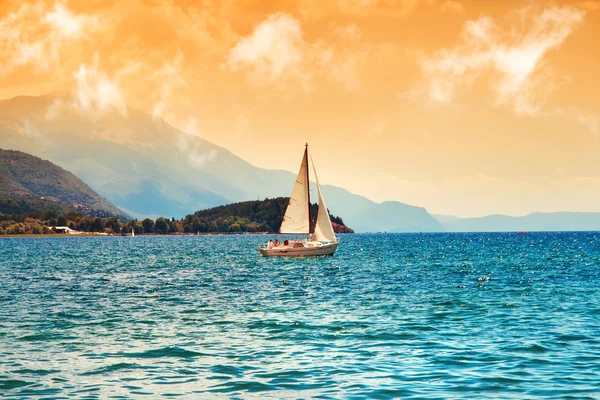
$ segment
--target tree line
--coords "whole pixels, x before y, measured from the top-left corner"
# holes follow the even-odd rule
[[[160,217],[155,220],[148,218],[123,222],[114,217],[107,218],[91,217],[75,212],[61,214],[53,211],[39,212],[31,212],[19,214],[0,214],[0,234],[50,234],[55,233],[52,228],[58,226],[67,226],[73,230],[92,233],[129,234],[133,231],[137,234],[211,233],[275,232],[279,230],[289,199],[285,198],[274,198],[261,201],[249,201],[198,211],[181,219]],[[316,219],[318,208],[317,204],[311,204],[311,214],[313,226]],[[331,221],[340,225],[345,225],[340,217],[330,215]]]

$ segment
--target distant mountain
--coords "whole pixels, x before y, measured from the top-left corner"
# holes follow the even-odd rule
[[[444,230],[441,224],[434,218],[423,208],[409,205],[397,202],[385,202],[380,204],[376,204],[358,214],[345,219],[358,231],[403,232],[439,232]],[[376,231],[371,228],[377,227]]]
[[[35,211],[51,211],[63,213],[74,210],[90,216],[114,216],[124,219],[128,216],[98,194],[86,184],[71,173],[49,162],[28,154],[18,151],[0,149],[0,212],[7,214],[17,214]]]
[[[459,217],[452,215],[445,215],[435,214],[431,214],[441,225],[449,223],[456,221],[460,219]]]
[[[596,231],[600,230],[600,213],[572,212],[557,212],[553,213],[534,213],[521,217],[517,217],[502,215],[493,215],[475,218],[459,218],[453,221],[443,223],[444,228],[450,232],[487,232],[510,231]]]
[[[289,196],[295,181],[295,175],[289,171],[263,169],[252,165],[228,151],[199,137],[182,132],[142,111],[129,109],[126,116],[115,112],[92,116],[81,113],[68,97],[55,96],[21,97],[0,101],[0,147],[21,150],[50,160],[75,174],[112,203],[136,218],[164,216],[180,218],[197,210],[241,201]],[[408,206],[399,202],[391,202],[382,206],[390,218],[386,218],[376,202],[337,187],[324,185],[323,191],[331,212],[344,218],[347,223],[358,231],[373,231],[413,229],[417,231],[434,229],[435,221],[421,208]],[[381,216],[370,220],[365,210]],[[399,224],[393,227],[388,219],[395,221]]]

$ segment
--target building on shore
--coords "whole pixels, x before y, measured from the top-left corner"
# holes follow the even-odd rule
[[[56,226],[52,228],[58,233],[61,234],[69,234],[73,235],[77,234],[81,234],[81,232],[72,229],[67,226]]]

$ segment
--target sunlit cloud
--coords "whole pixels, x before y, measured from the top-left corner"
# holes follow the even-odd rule
[[[74,38],[80,38],[84,32],[84,29],[89,28],[98,22],[97,16],[77,15],[70,11],[63,3],[56,2],[53,10],[46,13],[42,19],[42,22],[49,24],[57,35],[61,37]]]
[[[250,69],[249,79],[256,81],[264,80],[274,82],[284,79],[294,78],[304,80],[309,78],[308,74],[302,71],[302,64],[305,58],[306,44],[303,39],[303,33],[299,21],[289,14],[281,13],[275,13],[257,25],[252,34],[241,39],[230,52],[227,60],[227,64],[231,70]]]
[[[289,14],[281,13],[271,14],[266,20],[258,24],[250,35],[241,38],[229,54],[225,65],[232,71],[246,70],[249,82],[256,84],[274,84],[283,89],[289,89],[290,85],[297,84],[307,93],[312,90],[311,80],[318,76],[325,76],[342,84],[347,91],[354,91],[360,88],[359,75],[360,69],[365,60],[366,51],[343,51],[322,40],[311,43],[305,40],[300,22]],[[356,39],[361,35],[356,25],[351,25],[335,32],[345,39]]]
[[[215,149],[211,149],[205,152],[197,152],[195,151],[191,153],[190,158],[191,163],[194,167],[199,168],[203,167],[209,162],[213,161],[218,157],[218,153]]]
[[[205,142],[200,139],[202,135],[199,126],[198,118],[194,117],[189,117],[183,126],[183,130],[178,133],[176,144],[177,148],[182,155],[187,158],[191,166],[197,168],[202,168],[208,163],[213,161],[218,157],[218,152],[216,149],[205,146]]]
[[[496,97],[496,104],[509,106],[519,115],[535,115],[540,109],[549,93],[537,90],[545,86],[547,90],[549,82],[544,73],[544,58],[549,51],[558,49],[583,19],[585,13],[571,6],[546,8],[541,13],[534,8],[523,9],[520,14],[522,23],[503,30],[491,16],[483,16],[477,20],[465,22],[461,36],[461,43],[454,48],[443,49],[421,61],[421,66],[425,77],[422,83],[415,88],[415,92],[423,92],[431,103],[451,103],[461,90],[469,89],[475,80],[485,75]]]
[[[91,63],[82,63],[73,75],[74,87],[69,96],[55,98],[53,102],[47,107],[45,114],[46,120],[53,120],[59,118],[63,112],[75,111],[92,119],[96,120],[111,112],[117,112],[123,116],[127,116],[127,103],[125,94],[120,85],[121,80],[138,70],[139,66],[133,64],[122,68],[110,76],[102,67],[97,53]]]
[[[152,96],[155,102],[152,111],[154,119],[162,118],[168,120],[174,118],[172,114],[173,102],[173,94],[175,89],[179,87],[185,88],[187,85],[182,75],[182,71],[184,58],[180,51],[175,58],[164,63],[159,69],[152,73],[151,78],[156,88]]]
[[[76,83],[75,96],[75,106],[81,110],[85,111],[94,116],[99,116],[116,109],[122,115],[127,115],[127,107],[124,95],[118,84],[118,81],[111,79],[105,71],[101,68],[98,55],[96,55],[92,64],[85,65],[81,65],[79,69],[74,75]]]
[[[51,8],[45,2],[24,3],[17,10],[10,13],[0,20],[0,57],[3,61],[0,67],[0,75],[10,73],[18,67],[31,64],[42,70],[47,70],[59,61],[61,50],[66,43],[85,38],[86,32],[94,30],[98,25],[98,16],[72,13],[63,2],[57,1]]]

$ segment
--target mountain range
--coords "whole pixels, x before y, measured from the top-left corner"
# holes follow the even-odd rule
[[[22,96],[0,101],[0,148],[20,150],[48,160],[69,171],[89,185],[97,197],[103,197],[116,207],[109,212],[125,214],[138,218],[163,216],[180,218],[199,210],[242,201],[289,196],[295,181],[295,173],[282,170],[268,170],[254,166],[227,150],[197,136],[178,130],[161,119],[139,110],[129,109],[124,114],[114,111],[88,113],[67,95],[45,95],[41,96]],[[498,215],[475,218],[460,218],[450,215],[431,215],[423,208],[395,201],[379,203],[336,186],[322,185],[330,212],[343,218],[346,224],[358,232],[524,231],[579,230],[598,230],[600,226],[600,213],[535,213],[521,217]],[[8,183],[1,180],[2,186],[8,187]]]
[[[247,200],[289,196],[295,181],[295,174],[282,170],[268,170],[254,166],[227,150],[201,138],[181,131],[143,111],[128,108],[126,115],[112,111],[100,114],[84,112],[69,96],[57,95],[22,96],[0,101],[0,148],[20,150],[51,161],[74,174],[123,211],[136,218],[164,216],[180,218],[201,209]],[[331,213],[341,216],[348,225],[358,231],[443,231],[442,225],[424,209],[399,202],[377,203],[338,187],[325,184],[322,188]]]
[[[600,213],[586,212],[563,212],[543,213],[537,212],[522,216],[492,215],[483,217],[471,218],[461,218],[450,216],[435,216],[447,232],[494,232],[537,231],[596,231],[600,230]]]

